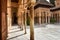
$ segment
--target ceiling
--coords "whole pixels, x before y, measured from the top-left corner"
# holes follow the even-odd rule
[[[11,2],[16,2],[17,4],[19,0],[11,0]]]

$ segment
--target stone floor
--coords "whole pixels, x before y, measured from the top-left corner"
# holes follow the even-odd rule
[[[60,40],[60,25],[56,24],[48,24],[46,25],[35,25],[34,27],[34,31],[35,35],[33,36],[35,36],[35,40]],[[27,34],[24,34],[24,31],[20,31],[20,28],[17,26],[12,26],[11,30],[9,32],[7,40],[30,40],[30,34],[29,36],[30,30],[28,25],[27,27]]]

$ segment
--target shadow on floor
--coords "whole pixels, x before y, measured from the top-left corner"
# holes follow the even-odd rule
[[[23,35],[24,35],[26,34],[21,34],[16,36],[15,36],[8,39],[7,40],[13,39],[19,37]]]
[[[46,27],[47,24],[42,24],[40,25],[34,25],[34,28]],[[30,26],[27,26],[27,29],[30,29]]]
[[[12,33],[18,32],[22,30],[17,30],[15,31],[9,32],[9,34]]]

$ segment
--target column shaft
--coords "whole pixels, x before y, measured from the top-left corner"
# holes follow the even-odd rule
[[[48,17],[46,12],[46,25],[47,23],[47,17]]]
[[[7,40],[7,0],[0,0],[0,40]]]
[[[27,16],[25,11],[25,27],[24,25],[25,30],[25,34],[26,34],[26,30],[27,22],[26,24],[27,19],[26,15]]]
[[[48,23],[50,24],[51,12],[47,12],[49,13],[48,18]]]
[[[39,13],[39,24],[41,24],[41,13]]]
[[[22,13],[22,26],[21,27],[23,31],[24,23],[23,12]]]
[[[8,31],[10,30],[11,26],[12,22],[11,24],[12,21],[12,19],[11,15],[12,17],[11,12],[11,0],[7,0],[7,19]]]
[[[34,40],[34,7],[32,7],[34,6],[30,7],[30,40]]]

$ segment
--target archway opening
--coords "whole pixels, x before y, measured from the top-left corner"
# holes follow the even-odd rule
[[[18,23],[17,18],[17,8],[12,8],[12,25],[17,25],[18,24],[17,21]]]

